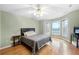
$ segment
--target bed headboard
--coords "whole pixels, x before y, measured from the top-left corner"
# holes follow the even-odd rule
[[[21,28],[21,36],[24,36],[24,32],[33,31],[35,31],[35,28]]]

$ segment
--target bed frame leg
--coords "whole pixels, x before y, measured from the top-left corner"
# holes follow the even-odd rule
[[[36,55],[35,50],[33,47],[32,51],[32,55]]]
[[[52,41],[52,40],[49,42],[51,46],[53,46]]]
[[[36,53],[35,48],[36,50],[36,43],[34,43],[34,47],[32,49],[32,55],[35,55]]]

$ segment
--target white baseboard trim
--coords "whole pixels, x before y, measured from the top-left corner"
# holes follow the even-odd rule
[[[0,50],[3,49],[13,46],[11,45],[7,45],[9,46],[1,47],[0,46]]]

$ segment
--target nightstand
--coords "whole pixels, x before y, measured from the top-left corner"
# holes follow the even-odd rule
[[[19,44],[20,44],[20,39],[21,35],[14,35],[16,36],[12,36],[12,38],[13,44],[12,42],[13,45],[11,46],[15,46]]]

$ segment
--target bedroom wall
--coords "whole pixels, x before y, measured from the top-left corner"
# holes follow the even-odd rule
[[[36,32],[39,33],[40,31],[40,27],[39,29],[40,25],[39,26],[40,22],[36,20],[29,18],[21,16],[18,16],[5,12],[2,11],[2,15],[1,26],[2,33],[0,34],[2,35],[1,38],[2,36],[1,43],[1,47],[2,47],[6,46],[11,45],[12,41],[11,42],[11,37],[14,35],[19,35],[20,33],[20,28],[25,28],[23,27],[28,28],[36,28]]]
[[[38,21],[40,22],[39,27],[40,25],[39,29],[40,27],[40,34],[43,34],[43,21],[41,20],[42,21]]]
[[[0,48],[1,46],[1,10],[0,12]]]

